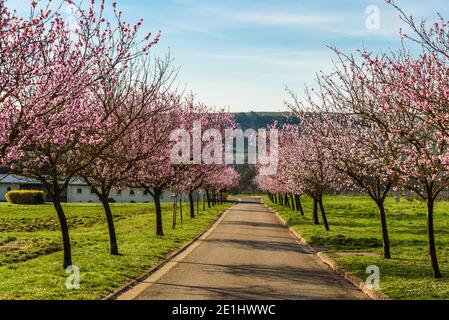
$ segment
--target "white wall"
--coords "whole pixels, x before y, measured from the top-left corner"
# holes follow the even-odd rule
[[[85,203],[90,202],[95,203],[100,202],[96,194],[92,193],[90,187],[86,186],[78,186],[70,185],[67,192],[68,202],[71,203]],[[127,188],[122,190],[121,195],[114,191],[111,192],[110,198],[113,198],[116,202],[121,203],[129,203],[133,201],[137,203],[154,202],[151,195],[144,195],[144,191],[141,189],[133,189],[135,194],[130,196],[130,190],[132,189]],[[0,183],[0,201],[6,201],[5,195],[8,191],[8,187],[12,190],[16,190],[20,189],[20,184],[12,184]],[[161,202],[172,202],[171,192],[165,191],[161,199]],[[188,196],[184,194],[183,199],[184,202],[188,202]],[[78,193],[78,189],[81,189],[81,193]],[[195,201],[196,199],[195,195],[194,197]]]
[[[0,184],[0,201],[6,201],[5,194],[9,191],[8,188],[10,188],[10,190],[15,190],[20,189],[20,186],[16,184]]]
[[[130,195],[131,188],[125,188],[127,189],[122,189],[120,195],[118,192],[114,191],[111,192],[110,197],[114,199],[118,203],[129,203],[133,201],[137,203],[154,202],[150,194],[145,195],[143,189],[131,189],[134,191],[134,195]],[[68,202],[74,203],[87,202],[91,202],[95,203],[100,201],[99,200],[95,193],[91,193],[91,188],[87,186],[68,186]],[[162,197],[161,202],[172,202],[171,193],[165,191]],[[78,192],[80,188],[81,193]]]

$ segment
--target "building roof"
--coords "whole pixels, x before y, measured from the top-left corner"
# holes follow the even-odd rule
[[[41,184],[41,182],[40,181],[24,177],[19,175],[9,174],[0,174],[0,184]],[[69,185],[82,186],[86,186],[87,184],[81,179],[72,179]]]

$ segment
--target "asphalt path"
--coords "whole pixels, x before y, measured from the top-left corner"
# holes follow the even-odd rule
[[[204,239],[191,250],[172,261],[170,267],[162,269],[143,283],[122,297],[139,300],[233,300],[243,299],[247,300],[282,299],[368,299],[361,291],[326,266],[291,234],[287,228],[279,222],[276,216],[254,198],[248,197],[230,210]]]

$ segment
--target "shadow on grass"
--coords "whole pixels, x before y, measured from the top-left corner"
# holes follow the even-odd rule
[[[310,242],[311,245],[319,245],[323,246],[324,245],[333,247],[334,249],[338,248],[341,249],[341,248],[349,250],[364,249],[370,249],[382,247],[382,242],[380,239],[371,237],[360,237],[362,238],[347,237],[343,235],[338,235],[334,236],[328,236],[324,237],[320,236],[312,236]]]

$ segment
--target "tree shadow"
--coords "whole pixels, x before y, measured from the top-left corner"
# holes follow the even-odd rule
[[[283,225],[276,223],[259,222],[255,221],[236,221],[233,220],[229,221],[225,221],[221,222],[221,225],[229,225],[244,226],[260,228],[269,228],[284,229],[288,229],[288,226]]]
[[[186,292],[193,299],[206,295],[211,299],[223,300],[246,299],[280,299],[284,300],[335,299],[345,299],[359,297],[363,298],[358,289],[345,280],[327,270],[314,268],[310,269],[284,265],[266,265],[246,264],[226,265],[184,261],[179,261],[179,266],[193,265],[202,268],[196,268],[205,273],[204,278],[213,277],[217,279],[231,277],[228,281],[224,281],[224,285],[218,286],[177,284],[166,282],[158,282],[154,285],[166,287],[162,290],[178,290]],[[259,284],[255,285],[237,286],[232,283],[244,283],[248,281]],[[233,279],[233,277],[242,278],[241,280]],[[175,295],[180,296],[179,291]]]
[[[302,253],[306,254],[310,254],[310,251],[305,247],[300,245],[292,240],[292,242],[265,241],[252,240],[234,239],[226,239],[210,238],[205,241],[212,244],[212,245],[217,244],[222,246],[227,245],[253,250],[276,251],[276,252],[283,251]]]

